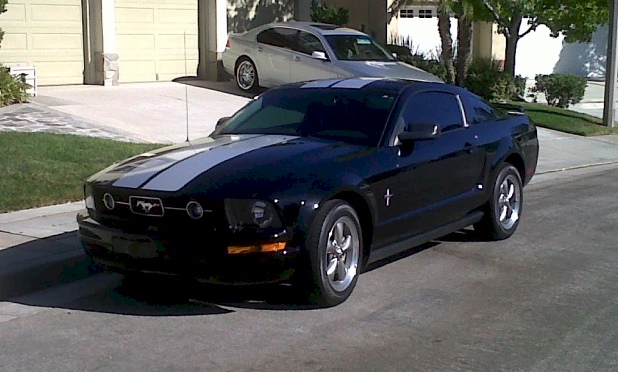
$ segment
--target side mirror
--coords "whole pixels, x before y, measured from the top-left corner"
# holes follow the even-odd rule
[[[328,57],[327,57],[325,52],[318,51],[314,51],[311,56],[312,58],[325,61],[328,61]]]
[[[441,129],[438,124],[420,123],[416,123],[411,126],[411,129],[399,133],[397,137],[400,144],[404,144],[416,142],[416,141],[431,140],[439,138],[441,134]]]
[[[393,51],[392,56],[397,59],[398,55],[395,51],[394,53]]]
[[[219,119],[216,124],[215,129],[218,129],[223,126],[229,121],[230,117],[223,117]]]

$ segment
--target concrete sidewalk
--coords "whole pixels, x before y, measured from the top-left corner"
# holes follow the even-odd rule
[[[103,133],[117,133],[125,137],[147,142],[168,143],[181,142],[186,139],[186,96],[188,96],[189,118],[189,138],[193,139],[210,134],[219,117],[231,115],[251,98],[242,94],[230,83],[215,83],[191,81],[191,85],[172,83],[127,84],[117,87],[83,86],[39,87],[39,94],[30,105],[43,112],[60,113],[78,125],[96,129]],[[0,300],[87,276],[93,271],[77,240],[75,217],[76,212],[83,207],[83,202],[78,202],[29,210],[0,214]],[[555,173],[566,170],[618,163],[618,135],[595,137],[581,137],[539,128],[540,153],[537,175],[532,182],[540,182]]]

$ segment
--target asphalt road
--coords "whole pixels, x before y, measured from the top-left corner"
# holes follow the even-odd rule
[[[0,303],[0,353],[0,371],[415,371],[618,371],[618,167],[614,166],[541,176],[525,190],[525,213],[516,235],[503,242],[477,242],[470,233],[457,233],[372,268],[360,277],[356,290],[346,303],[331,309],[312,309],[296,305],[290,287],[263,287],[218,291],[204,285],[179,288],[182,283],[171,280],[129,280],[115,274],[98,274],[87,279]]]

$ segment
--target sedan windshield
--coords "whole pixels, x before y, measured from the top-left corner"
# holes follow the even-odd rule
[[[322,138],[340,141],[363,146],[377,146],[380,142],[390,112],[398,93],[375,89],[342,89],[290,88],[271,91],[264,94],[250,103],[238,112],[221,128],[214,134],[275,134]]]
[[[347,61],[395,61],[395,58],[386,50],[369,37],[361,35],[327,35],[325,37],[335,54],[337,59]]]

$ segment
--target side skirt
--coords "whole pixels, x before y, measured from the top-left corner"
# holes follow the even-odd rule
[[[371,251],[367,264],[382,260],[393,255],[397,254],[417,246],[428,242],[432,240],[462,229],[475,223],[481,220],[483,213],[480,211],[475,211],[461,219],[427,232],[406,239]]]

